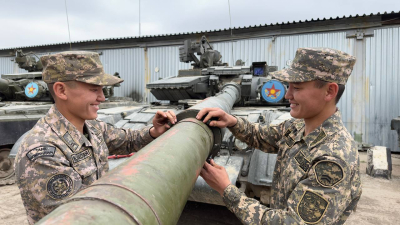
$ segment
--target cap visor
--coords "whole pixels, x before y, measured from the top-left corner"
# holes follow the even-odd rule
[[[289,69],[284,69],[274,72],[270,73],[271,76],[276,79],[281,81],[288,82],[305,82],[315,80],[315,75],[311,73],[302,71],[297,69],[287,68]]]
[[[112,75],[106,74],[101,74],[103,75],[99,75],[80,77],[75,80],[78,81],[91,84],[92,84],[104,86],[110,86],[123,82],[124,80]]]

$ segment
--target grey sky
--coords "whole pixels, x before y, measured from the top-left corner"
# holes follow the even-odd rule
[[[300,0],[230,0],[232,24],[233,27],[297,21],[315,18],[324,18],[383,12],[400,11],[400,0],[394,0]],[[69,42],[64,0],[0,0],[0,48],[6,48]],[[141,35],[169,34],[229,28],[230,24],[229,17],[228,0],[141,0]],[[139,35],[139,0],[67,0],[69,21],[72,41],[137,36]]]

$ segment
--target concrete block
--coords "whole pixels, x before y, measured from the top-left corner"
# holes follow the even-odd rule
[[[383,177],[391,180],[392,166],[391,153],[390,149],[384,146],[376,146],[367,150],[368,163],[367,166],[366,171],[368,175],[375,177]]]

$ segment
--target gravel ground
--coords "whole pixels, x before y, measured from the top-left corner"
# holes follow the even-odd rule
[[[361,170],[361,174],[363,189],[363,193],[358,204],[357,211],[350,216],[346,224],[353,225],[399,224],[400,216],[400,194],[399,190],[400,184],[400,154],[392,154],[393,171],[391,180],[387,180],[383,178],[373,178],[365,174],[367,158],[366,152],[360,152]],[[17,185],[0,186],[0,224],[9,225],[17,224],[22,225],[28,224],[26,218],[25,210],[22,203]],[[184,220],[182,219],[179,224],[184,224],[184,221],[191,221],[190,224],[197,221],[195,224],[211,224],[209,223],[203,223],[198,218],[205,218],[204,215],[194,215],[196,208],[201,209],[199,206],[189,206],[183,213]],[[216,207],[215,210],[201,210],[208,213],[213,214],[217,217],[226,214],[225,219],[229,218],[229,212],[222,212],[218,210],[224,210],[224,207]],[[237,223],[237,221],[224,221],[223,223],[216,221],[216,224],[228,224]],[[212,217],[212,215],[208,215],[205,217]]]

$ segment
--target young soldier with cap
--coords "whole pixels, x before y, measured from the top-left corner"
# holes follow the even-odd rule
[[[268,208],[252,198],[249,198],[237,188],[231,184],[224,168],[212,162],[205,164],[200,174],[210,186],[220,193],[227,207],[245,224],[343,224],[351,212],[355,209],[361,194],[361,185],[359,173],[359,162],[357,146],[350,134],[343,125],[340,113],[336,106],[344,90],[344,86],[350,75],[355,62],[355,58],[341,51],[325,48],[301,48],[297,50],[295,58],[290,68],[275,72],[272,76],[280,80],[288,82],[289,86],[285,98],[289,100],[291,109],[290,113],[293,118],[278,125],[261,126],[257,124],[253,124],[242,118],[232,116],[217,108],[204,109],[198,113],[198,119],[207,114],[203,121],[207,121],[212,117],[219,117],[218,121],[211,122],[210,126],[227,127],[240,140],[256,148],[269,153],[277,153],[277,159],[273,178],[271,204]]]
[[[96,119],[99,108],[99,104],[105,100],[102,87],[106,85],[114,85],[124,80],[105,73],[98,54],[94,52],[70,51],[41,57],[41,61],[44,67],[43,72],[43,80],[48,84],[49,90],[56,102],[44,117],[40,119],[23,140],[16,158],[15,171],[18,185],[27,214],[29,223],[33,224],[53,210],[65,199],[83,189],[104,175],[109,170],[108,159],[108,154],[127,154],[139,150],[164,132],[169,129],[168,120],[173,124],[177,121],[174,112],[157,112],[153,120],[153,126],[144,128],[140,130],[134,130],[118,128]]]

